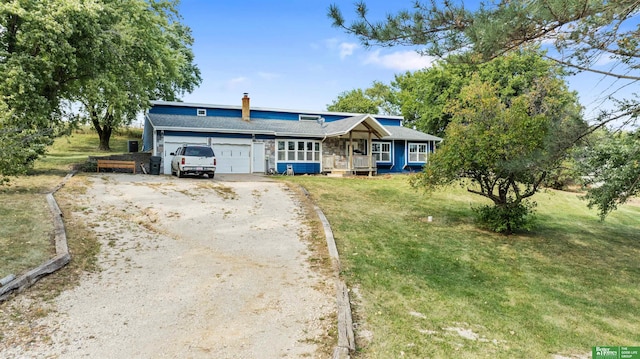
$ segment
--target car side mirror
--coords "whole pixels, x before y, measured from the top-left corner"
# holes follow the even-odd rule
[[[170,153],[171,156],[175,156],[175,153],[173,152]]]

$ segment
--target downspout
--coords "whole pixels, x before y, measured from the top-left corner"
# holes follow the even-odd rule
[[[369,128],[368,139],[368,147],[367,151],[368,155],[369,177],[373,176],[372,175],[372,152],[371,154],[372,146],[372,133],[370,129]]]
[[[353,174],[354,170],[353,169],[353,139],[352,137],[353,131],[350,131],[349,134],[349,154],[348,152],[349,158],[349,169],[352,174]]]
[[[320,158],[320,172],[321,174],[324,173],[324,166],[323,157],[324,147],[324,143],[327,138],[327,135],[325,134],[321,141]]]
[[[391,151],[390,155],[392,160],[391,162],[392,164],[389,170],[391,172],[395,165],[395,140],[392,140],[391,143]]]
[[[404,161],[404,165],[402,168],[403,172],[408,166],[408,158],[409,154],[408,149],[408,144],[406,140],[404,142],[404,150],[405,156]]]

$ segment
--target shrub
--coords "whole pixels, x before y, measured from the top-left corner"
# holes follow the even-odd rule
[[[472,208],[476,214],[476,221],[482,226],[492,231],[509,235],[515,231],[522,229],[526,230],[530,229],[534,219],[534,209],[537,203],[525,201],[518,203],[510,203],[506,205],[489,205]]]

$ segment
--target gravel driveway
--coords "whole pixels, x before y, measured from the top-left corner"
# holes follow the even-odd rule
[[[97,234],[102,244],[100,259],[101,272],[86,275],[79,286],[62,293],[53,303],[54,310],[35,324],[42,332],[38,340],[27,345],[12,347],[0,346],[0,358],[316,358],[326,357],[319,349],[335,319],[335,303],[332,278],[311,268],[309,248],[303,239],[308,232],[299,203],[283,184],[269,181],[225,181],[223,175],[215,180],[142,175],[102,174],[91,178],[92,185],[85,194],[78,196],[76,211]]]

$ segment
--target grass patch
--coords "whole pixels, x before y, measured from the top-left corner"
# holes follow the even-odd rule
[[[46,157],[37,161],[28,175],[12,178],[8,185],[0,186],[0,203],[4,204],[0,210],[0,271],[0,278],[10,274],[19,275],[39,265],[51,257],[55,251],[52,239],[53,224],[46,200],[46,194],[54,189],[73,166],[85,162],[90,155],[102,155],[106,153],[97,150],[99,143],[98,135],[92,130],[86,128],[74,132],[71,136],[57,139],[50,148]],[[73,261],[95,261],[91,257],[83,258],[82,256],[97,252],[92,239],[85,238],[88,234],[83,223],[75,223],[72,218],[65,216],[65,224]],[[82,184],[82,179],[77,179],[63,188],[56,197],[63,212],[74,204],[72,199],[74,191],[82,191],[86,184]],[[127,140],[140,137],[140,131],[126,131],[112,137],[111,145],[114,153],[127,152]],[[79,265],[83,270],[91,267],[90,263]],[[60,201],[61,196],[72,196],[65,202]],[[75,240],[80,241],[76,247]]]
[[[410,188],[406,176],[337,179],[323,177],[302,176],[285,179],[305,186],[331,222],[341,257],[343,276],[354,292],[359,351],[356,357],[369,358],[409,357],[413,358],[440,357],[548,358],[554,354],[585,355],[596,345],[636,345],[640,340],[640,288],[637,282],[640,271],[640,205],[625,205],[602,223],[576,194],[549,190],[536,196],[538,219],[532,232],[508,237],[476,229],[470,204],[483,204],[482,199],[456,187],[426,196]]]
[[[42,194],[24,193],[16,193],[12,191],[5,191],[0,194],[0,201],[3,205],[0,209],[0,256],[2,260],[0,266],[0,279],[10,274],[20,274],[33,268],[33,263],[42,263],[50,258],[54,251],[51,240],[53,225],[46,198]]]

